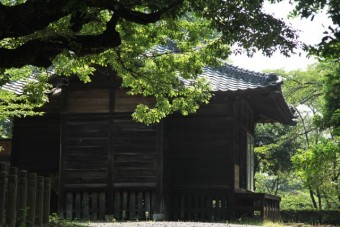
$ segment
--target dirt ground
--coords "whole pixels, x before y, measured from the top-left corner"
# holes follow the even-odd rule
[[[93,222],[89,223],[89,226],[94,227],[146,227],[253,227],[255,226],[249,225],[239,225],[235,224],[219,223],[212,223],[192,222],[156,222],[150,221],[148,222],[125,222],[105,223]]]
[[[244,225],[236,224],[222,223],[218,223],[190,222],[166,222],[156,221],[158,222],[152,221],[144,221],[139,222],[90,222],[83,226],[96,227],[259,227],[259,226],[243,224]],[[340,227],[340,226],[328,225],[314,225],[316,226],[309,225],[305,225],[302,223],[293,223],[295,224],[291,224],[281,225],[283,224],[272,225],[275,227],[281,226],[286,227]]]

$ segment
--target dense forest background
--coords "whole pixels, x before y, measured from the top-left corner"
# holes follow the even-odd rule
[[[133,116],[135,120],[148,124],[158,122],[171,113],[180,112],[184,115],[194,113],[202,103],[207,103],[211,96],[208,85],[197,78],[204,65],[218,66],[234,52],[242,52],[251,55],[260,51],[266,56],[270,56],[277,51],[286,56],[292,55],[298,47],[319,58],[319,63],[311,66],[305,71],[275,71],[284,78],[283,92],[288,102],[292,105],[295,112],[297,125],[293,127],[278,125],[258,125],[256,135],[256,191],[276,194],[282,197],[282,208],[305,208],[340,209],[340,136],[340,6],[338,0],[301,0],[289,1],[295,4],[291,16],[313,19],[318,12],[324,9],[334,25],[324,29],[324,36],[318,45],[308,46],[299,41],[297,32],[283,21],[263,12],[263,1],[253,0],[246,1],[158,0],[65,1],[23,0],[0,0],[0,86],[10,82],[29,79],[33,72],[39,71],[35,79],[39,83],[29,83],[20,96],[0,88],[0,138],[11,138],[11,118],[43,114],[33,111],[48,101],[46,92],[58,87],[47,82],[51,75],[48,68],[53,67],[55,75],[64,76],[77,75],[83,82],[90,82],[96,66],[110,67],[120,75],[124,87],[130,89],[132,95],[152,96],[157,100],[154,109],[143,105],[138,106]],[[171,51],[160,54],[152,49],[157,45],[167,45],[169,40],[176,42],[178,46]],[[191,87],[185,87],[177,76],[194,81]],[[283,0],[270,0],[272,4]],[[237,46],[236,50],[231,50],[230,46]]]
[[[339,64],[334,62],[330,63],[325,61],[310,66],[304,71],[293,71],[287,72],[280,70],[275,71],[284,78],[283,91],[287,101],[291,104],[296,116],[296,126],[286,126],[278,124],[257,125],[256,130],[256,146],[255,150],[256,158],[256,191],[274,194],[282,197],[281,208],[286,209],[306,209],[310,208],[327,209],[340,209],[340,161],[339,130],[338,126],[339,118],[338,108],[340,95]]]

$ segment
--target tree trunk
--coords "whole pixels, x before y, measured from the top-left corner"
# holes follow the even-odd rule
[[[322,204],[320,191],[321,190],[317,189],[317,193],[318,203],[319,209],[322,210]]]
[[[310,195],[313,205],[314,208],[317,208],[317,204],[315,198],[314,199],[314,194],[311,188],[312,187],[309,187],[309,191]]]
[[[279,188],[280,180],[278,176],[276,183],[276,186],[274,195],[277,195]]]
[[[332,208],[331,205],[330,200],[328,194],[324,191],[322,191],[323,196],[326,203],[326,209],[328,209],[328,210]]]

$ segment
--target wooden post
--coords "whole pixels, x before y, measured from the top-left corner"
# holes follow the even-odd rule
[[[141,191],[139,191],[137,197],[137,219],[140,220],[145,218],[145,214],[143,206],[143,192]]]
[[[38,176],[37,181],[36,198],[36,207],[35,214],[36,212],[35,225],[38,226],[42,226],[43,220],[43,212],[44,188],[44,177],[42,176]]]
[[[98,196],[97,192],[92,192],[91,195],[91,206],[92,220],[97,220],[98,218],[98,201],[97,194]]]
[[[20,170],[18,176],[17,203],[17,226],[23,227],[26,226],[26,218],[27,212],[26,208],[27,198],[27,171],[25,170]]]
[[[10,227],[15,227],[16,223],[16,212],[17,194],[17,190],[18,178],[17,173],[18,175],[18,169],[15,167],[10,167],[9,171],[8,182],[8,189],[6,205],[6,217],[7,225]]]
[[[66,197],[66,219],[71,220],[73,219],[73,193],[71,192],[67,192]]]
[[[50,209],[50,204],[51,186],[51,179],[49,178],[45,178],[44,184],[44,188],[43,211],[43,223],[44,225],[48,225],[49,221]]]
[[[122,219],[121,218],[121,199],[120,195],[121,195],[119,191],[115,191],[114,194],[115,194],[114,201],[114,218],[118,220]]]
[[[105,192],[100,192],[99,197],[99,219],[103,220],[105,217],[105,201],[106,195],[105,197]]]
[[[28,180],[27,199],[27,207],[28,211],[27,214],[26,225],[29,227],[34,227],[35,219],[35,210],[36,196],[37,178],[37,174],[35,173],[30,173],[28,176]]]
[[[128,214],[129,214],[128,216],[130,220],[134,220],[135,218],[135,212],[136,214],[135,205],[136,201],[135,200],[136,196],[135,198],[135,192],[133,191],[132,190],[129,194],[129,201]]]
[[[5,205],[6,199],[5,201],[6,196],[6,192],[8,180],[8,174],[7,165],[4,163],[0,163],[0,226],[4,226],[5,220]]]
[[[121,220],[126,220],[127,216],[128,200],[128,195],[127,191],[123,191],[123,198],[122,209]]]
[[[80,192],[76,192],[75,203],[75,211],[76,219],[80,220],[81,218],[81,205],[82,207],[81,200],[81,196]]]
[[[84,192],[83,195],[83,218],[84,220],[88,220],[90,219],[89,212],[89,196],[88,192]]]

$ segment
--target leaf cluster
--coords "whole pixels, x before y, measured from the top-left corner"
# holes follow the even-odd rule
[[[299,150],[292,158],[292,162],[293,162],[298,174],[305,179],[306,186],[318,191],[325,192],[330,199],[332,199],[332,195],[336,197],[336,196],[340,194],[340,151],[339,147],[338,140],[333,141],[329,140],[324,140],[317,144],[311,146],[306,150]],[[340,207],[340,201],[336,199],[331,201],[336,207]]]
[[[178,111],[185,115],[195,112],[201,103],[207,103],[211,96],[207,83],[197,77],[204,66],[217,66],[231,54],[229,47],[235,43],[239,46],[238,51],[245,51],[250,55],[259,50],[269,57],[276,49],[288,56],[298,44],[296,32],[282,21],[264,13],[262,9],[262,1],[222,1],[218,0],[208,1],[174,0],[167,1],[161,0],[131,0],[123,1],[117,0],[109,1],[85,0],[60,1],[28,0],[24,1],[14,0],[1,0],[0,5],[0,57],[0,67],[2,71],[13,68],[20,71],[28,65],[45,68],[52,67],[57,75],[64,76],[77,75],[83,82],[89,82],[97,66],[111,67],[122,78],[122,86],[129,89],[131,95],[153,96],[157,103],[153,106],[139,105],[133,117],[137,120],[148,124],[158,122],[167,115]],[[175,44],[175,48],[164,52],[156,51],[159,46],[169,46],[169,42]],[[4,72],[0,78],[1,84],[8,82],[9,77]],[[46,85],[41,84],[32,92],[32,96]],[[35,99],[47,99],[39,95]],[[16,79],[11,75],[10,81]]]
[[[323,120],[324,126],[328,127],[332,127],[334,135],[340,135],[340,64],[338,63],[332,65],[333,71],[327,74],[325,82],[325,103],[323,111],[324,115],[324,119]]]

